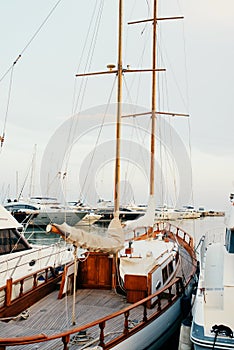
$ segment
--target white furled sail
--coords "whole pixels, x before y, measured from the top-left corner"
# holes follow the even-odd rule
[[[137,228],[144,227],[153,227],[154,223],[155,215],[155,205],[154,196],[152,195],[150,195],[146,212],[144,215],[135,220],[129,220],[125,222],[125,226],[124,227],[126,231],[133,230]]]
[[[98,251],[112,253],[116,253],[124,247],[124,234],[119,219],[117,218],[113,218],[109,225],[107,232],[107,238],[96,234],[90,233],[80,229],[70,226],[65,223],[61,225],[53,224],[59,230],[66,240],[67,242],[71,243],[76,246],[82,248],[87,249],[90,251]]]

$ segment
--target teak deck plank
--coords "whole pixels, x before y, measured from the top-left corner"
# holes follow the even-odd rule
[[[13,320],[6,324],[1,322],[0,323],[0,333],[2,337],[17,337],[41,333],[50,334],[72,328],[72,296],[67,296],[60,300],[57,299],[58,291],[55,291],[36,304],[29,308],[29,317],[25,320]],[[109,290],[86,290],[77,290],[75,326],[83,325],[96,319],[101,318],[128,305],[125,301],[125,298]],[[48,349],[52,350],[63,349],[63,345],[61,339],[53,341],[40,343],[36,344],[26,345],[22,349],[28,350],[41,349],[45,350]],[[117,324],[118,320],[116,319],[110,327],[106,327],[105,332],[111,332],[116,331],[123,332],[123,322],[119,325]],[[69,343],[69,349],[78,349],[85,344],[80,342],[80,345]],[[21,350],[23,346],[15,346],[13,347],[7,347],[7,349]],[[96,330],[95,333],[89,335],[92,337],[97,337]],[[123,315],[121,319],[123,320]]]

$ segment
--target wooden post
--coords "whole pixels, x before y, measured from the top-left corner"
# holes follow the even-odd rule
[[[160,313],[161,310],[161,297],[162,297],[160,293],[158,296],[158,308],[157,308]]]
[[[20,291],[19,296],[21,297],[23,294],[23,289],[24,279],[20,281]]]
[[[33,277],[33,288],[34,290],[37,286],[37,274],[34,274]]]
[[[145,323],[147,320],[147,303],[144,303],[144,307],[143,320]]]
[[[104,348],[105,348],[104,335],[105,322],[101,322],[99,325],[100,331],[99,346],[103,347]]]
[[[125,315],[124,328],[124,334],[127,335],[129,331],[128,325],[129,311],[127,311],[123,314]]]
[[[68,335],[62,337],[62,341],[64,345],[63,350],[68,350],[68,344],[70,340],[70,336]]]
[[[11,278],[7,280],[6,284],[5,299],[5,305],[8,306],[11,304],[12,287],[12,278]]]

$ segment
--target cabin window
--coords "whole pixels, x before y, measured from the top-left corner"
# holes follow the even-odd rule
[[[0,230],[0,255],[16,252],[24,250],[31,248],[30,247],[27,243],[20,235],[16,230],[8,229],[3,229],[5,230]]]
[[[168,277],[168,273],[167,266],[163,268],[162,271],[162,275],[163,283],[165,283],[167,281]]]

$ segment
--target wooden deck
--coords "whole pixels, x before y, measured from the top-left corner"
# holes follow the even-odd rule
[[[36,334],[53,334],[76,326],[80,326],[119,310],[129,305],[126,302],[124,297],[116,294],[114,291],[102,290],[79,290],[76,295],[76,317],[75,315],[76,325],[72,327],[72,296],[68,296],[60,300],[57,299],[58,291],[52,293],[43,299],[43,302],[39,302],[29,308],[29,317],[25,320],[21,319],[17,320],[13,320],[7,323],[0,322],[0,331],[1,337],[7,337],[28,336]],[[77,337],[77,335],[71,336],[71,340],[69,344],[69,350],[78,349],[82,349],[84,345],[96,338],[98,338],[98,334],[95,329],[90,329],[90,333],[88,333],[86,338],[87,342],[83,342],[81,337]],[[23,348],[28,350],[43,349],[54,350],[63,349],[63,344],[61,339],[36,344],[26,345]],[[123,315],[122,322],[118,325],[118,319],[116,319],[107,331],[111,332],[119,330],[119,332],[123,332]],[[138,320],[142,321],[142,306],[138,313],[134,310],[134,321]],[[21,346],[9,347],[7,349],[23,350]],[[97,345],[98,341],[94,344]]]
[[[132,304],[126,303],[126,298],[110,290],[91,290],[85,289],[83,290],[78,290],[76,294],[75,310],[75,320],[76,324],[72,326],[72,306],[73,296],[67,296],[62,299],[57,299],[58,291],[54,291],[39,302],[29,308],[29,317],[25,319],[12,320],[8,323],[0,322],[0,333],[2,338],[7,338],[27,336],[38,334],[50,335],[63,332],[63,331],[84,325],[98,319],[100,319],[114,312],[127,307]],[[81,350],[93,346],[97,346],[99,342],[100,330],[98,326],[89,328],[84,339],[76,333],[70,336],[69,350]],[[37,349],[46,350],[61,350],[65,348],[60,338],[51,341],[43,342],[27,345],[11,346],[7,346],[7,349],[22,350],[33,350]],[[106,323],[105,332],[105,340],[110,340],[118,335],[122,334],[124,330],[124,316],[123,314]],[[129,327],[134,326],[143,321],[144,309],[142,305],[131,311],[128,319]],[[161,301],[161,306],[168,304],[168,294],[164,292]],[[155,308],[147,309],[147,318],[155,312]],[[107,339],[106,334],[110,334]]]

